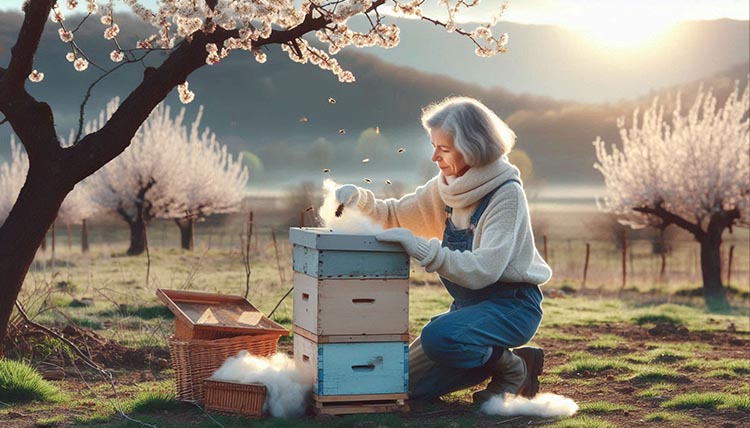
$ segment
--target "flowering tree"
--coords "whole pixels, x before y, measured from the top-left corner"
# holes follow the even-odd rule
[[[112,2],[99,6],[95,0],[85,0],[86,15],[80,24],[92,15],[100,15],[104,38],[112,41],[113,48],[109,59],[118,65],[107,66],[88,56],[84,48],[75,41],[75,34],[80,26],[66,24],[62,9],[52,0],[26,0],[23,5],[24,19],[7,67],[0,67],[0,109],[29,154],[30,167],[26,182],[0,231],[0,338],[4,338],[14,303],[37,248],[66,196],[76,184],[122,153],[154,107],[176,86],[182,101],[189,102],[195,95],[188,90],[187,77],[201,66],[216,64],[232,50],[249,50],[259,62],[264,62],[268,46],[279,45],[292,61],[310,63],[333,72],[343,82],[353,81],[354,76],[342,68],[333,56],[345,46],[367,47],[375,45],[388,48],[395,46],[399,40],[398,26],[385,24],[384,8],[434,24],[473,40],[478,55],[489,56],[504,51],[508,36],[493,36],[491,31],[506,6],[499,7],[487,23],[469,31],[456,26],[456,19],[462,9],[475,6],[478,2],[467,3],[463,0],[446,0],[438,2],[446,7],[447,19],[432,18],[422,13],[423,0],[407,2],[379,0],[294,1],[216,0],[197,1],[163,0],[157,10],[150,10],[135,0],[125,0],[135,14],[155,27],[155,33],[139,41],[136,46],[121,46],[117,37],[121,30],[114,18]],[[115,69],[130,64],[140,67],[145,56],[156,50],[165,51],[166,57],[160,66],[143,68],[143,80],[124,100],[111,117],[100,129],[84,136],[80,127],[72,147],[62,148],[54,127],[54,116],[48,104],[36,100],[25,89],[26,81],[42,81],[44,70],[34,70],[34,58],[48,16],[58,26],[60,37],[76,70],[94,72],[104,77]],[[365,25],[366,31],[353,31],[347,22],[354,16]],[[328,47],[327,52],[302,38],[309,34]],[[67,0],[67,7],[74,10],[80,6],[78,0]]]
[[[183,248],[192,250],[193,240],[193,226],[195,221],[211,214],[237,211],[245,194],[248,174],[239,161],[235,161],[225,148],[207,128],[201,133],[199,127],[202,114],[202,106],[190,129],[183,124],[185,109],[172,119],[168,105],[160,104],[153,111],[136,133],[131,143],[124,152],[91,177],[92,197],[99,205],[119,215],[130,226],[130,244],[127,253],[131,255],[141,254],[145,249],[145,227],[154,218],[173,218],[180,228]],[[98,120],[87,124],[86,133],[90,133],[102,126],[117,108],[120,100],[115,99],[108,104]]]
[[[690,232],[700,244],[704,293],[707,303],[725,305],[726,299],[720,276],[720,247],[723,231],[734,226],[750,226],[750,138],[748,120],[750,105],[750,84],[741,94],[737,85],[723,107],[717,109],[715,96],[701,88],[692,107],[683,115],[679,98],[670,123],[664,120],[664,107],[659,106],[657,100],[644,113],[640,124],[638,110],[634,112],[632,128],[626,130],[624,119],[618,121],[622,142],[622,148],[613,147],[610,154],[601,138],[594,142],[598,161],[594,166],[605,177],[606,191],[603,209],[619,216],[620,222],[634,228],[647,227],[665,228],[673,224]]]

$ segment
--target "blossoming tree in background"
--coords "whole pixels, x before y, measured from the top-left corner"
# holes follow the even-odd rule
[[[250,0],[214,0],[198,1],[164,0],[158,3],[158,10],[150,10],[135,0],[124,1],[138,17],[155,26],[154,34],[139,41],[136,46],[121,46],[117,37],[121,31],[112,10],[112,1],[100,6],[95,0],[67,0],[66,4],[58,4],[53,0],[26,0],[23,4],[24,19],[7,66],[0,66],[0,110],[29,154],[30,168],[25,184],[0,231],[0,340],[4,338],[15,301],[37,248],[66,196],[76,184],[122,153],[152,110],[177,86],[182,102],[189,102],[195,95],[188,90],[187,78],[194,71],[208,64],[215,65],[233,50],[248,50],[260,62],[265,61],[268,47],[276,44],[294,61],[312,64],[331,71],[343,82],[353,81],[355,76],[342,68],[333,56],[346,46],[365,47],[371,46],[394,47],[399,43],[399,28],[395,25],[387,25],[383,10],[388,6],[395,12],[434,24],[471,39],[476,44],[477,55],[488,56],[505,51],[507,35],[493,36],[492,31],[506,5],[498,7],[487,23],[466,31],[455,24],[463,9],[475,6],[478,2],[467,3],[463,0],[448,0],[437,2],[445,7],[446,20],[423,15],[422,0],[407,2],[379,0],[346,0],[329,2],[280,0],[269,2]],[[54,114],[48,104],[35,99],[25,90],[26,83],[43,81],[45,70],[34,69],[34,59],[48,16],[57,27],[61,41],[61,55],[65,55],[77,70],[102,77],[116,69],[133,63],[135,72],[143,74],[143,80],[124,100],[108,121],[98,131],[85,135],[79,130],[72,147],[61,147],[54,125]],[[62,10],[65,6],[73,10],[85,10],[85,19],[96,14],[104,27],[102,36],[112,42],[112,51],[104,63],[90,56],[75,40],[75,34],[82,26],[66,21]],[[166,58],[156,67],[142,68],[142,59],[155,49],[164,52]],[[366,26],[362,32],[352,30],[347,23],[355,16]],[[306,35],[315,36],[328,50],[317,48],[302,38]],[[94,19],[79,23],[98,25]]]
[[[604,177],[606,188],[603,209],[619,216],[620,222],[634,228],[647,227],[665,228],[673,224],[690,232],[700,244],[701,264],[704,294],[708,304],[726,305],[725,289],[721,281],[720,247],[724,230],[737,226],[750,226],[750,136],[748,122],[750,103],[750,84],[741,94],[737,85],[722,108],[717,108],[716,97],[700,88],[693,106],[684,114],[678,101],[670,122],[664,119],[664,108],[655,100],[652,106],[644,112],[640,124],[638,110],[634,112],[632,128],[626,129],[623,118],[618,123],[623,147],[613,147],[610,154],[601,138],[594,142],[598,161],[594,166]]]
[[[131,143],[123,153],[91,177],[92,197],[99,205],[119,215],[130,226],[130,244],[127,253],[131,255],[141,254],[145,250],[146,240],[145,227],[154,218],[173,218],[180,228],[183,248],[192,250],[194,222],[211,214],[237,211],[246,192],[248,173],[239,160],[234,159],[207,128],[199,132],[202,108],[190,128],[183,124],[185,112],[184,108],[173,118],[169,107],[161,103],[153,111],[136,133]],[[97,121],[88,123],[85,132],[89,134],[103,125],[118,107],[119,99],[110,102]]]

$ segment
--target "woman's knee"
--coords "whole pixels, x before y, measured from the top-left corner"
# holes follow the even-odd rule
[[[446,345],[450,344],[450,339],[445,334],[444,330],[434,323],[428,323],[423,329],[420,335],[422,350],[427,357],[434,361],[441,361],[441,356],[446,350]]]

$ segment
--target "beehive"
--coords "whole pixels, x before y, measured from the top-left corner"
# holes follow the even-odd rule
[[[294,351],[296,364],[308,375],[313,384],[315,407],[316,412],[338,414],[401,410],[407,410],[405,402],[408,390],[408,347],[409,257],[400,245],[378,242],[373,235],[339,234],[326,229],[312,228],[291,228],[290,239],[293,244],[294,290]]]

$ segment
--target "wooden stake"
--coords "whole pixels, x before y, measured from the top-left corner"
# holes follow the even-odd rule
[[[544,258],[547,263],[549,263],[548,253],[547,236],[545,235],[543,235],[543,248]]]
[[[623,291],[626,285],[627,273],[627,232],[624,227],[621,232],[622,242],[622,282],[620,290],[621,293]]]
[[[88,233],[87,224],[85,219],[82,220],[81,239],[81,245],[82,253],[88,253],[89,249],[89,244]]]
[[[726,285],[729,286],[731,282],[732,264],[733,261],[734,245],[731,245],[730,247],[728,259],[727,274],[727,280]]]
[[[663,282],[664,280],[665,273],[666,267],[666,251],[662,251],[661,256],[661,265],[660,269],[659,282]]]
[[[585,259],[583,276],[582,287],[580,288],[584,289],[586,285],[588,267],[589,265],[590,247],[590,243],[586,242],[586,248]]]

